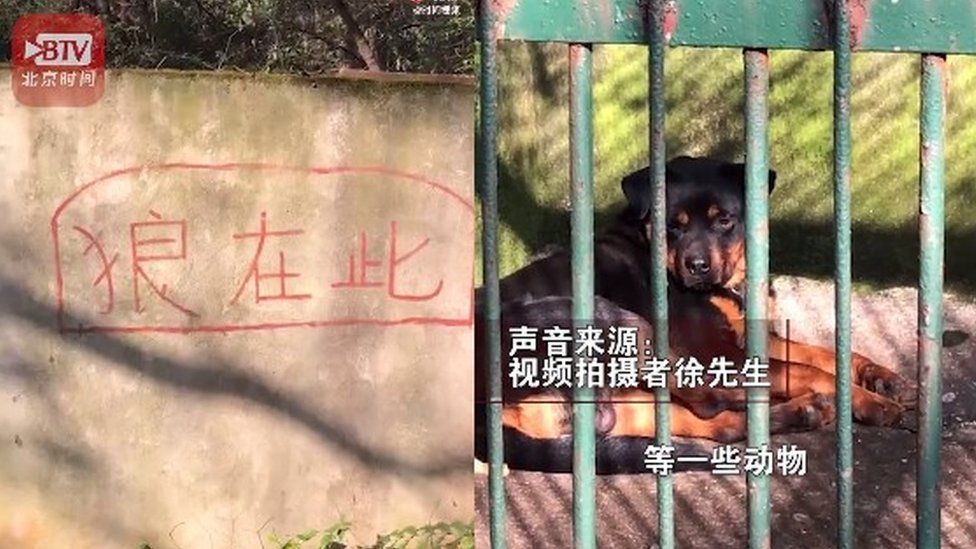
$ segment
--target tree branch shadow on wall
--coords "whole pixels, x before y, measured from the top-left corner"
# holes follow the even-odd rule
[[[347,454],[365,467],[393,474],[423,478],[430,478],[471,470],[471,456],[445,455],[433,462],[413,462],[372,448],[362,440],[359,433],[352,431],[325,417],[310,405],[244,371],[228,358],[212,358],[181,362],[136,346],[110,334],[87,334],[79,336],[60,336],[55,325],[55,311],[48,305],[33,298],[27,290],[4,276],[0,281],[0,295],[9,296],[6,302],[14,305],[2,314],[10,320],[24,321],[36,329],[60,338],[64,344],[79,347],[105,359],[105,367],[118,368],[171,387],[216,397],[224,396],[243,399],[284,417],[308,429],[323,442]],[[35,377],[34,371],[22,364],[14,374],[21,377]],[[85,325],[85,320],[66,313],[65,325]],[[45,380],[32,379],[33,387],[44,387]]]

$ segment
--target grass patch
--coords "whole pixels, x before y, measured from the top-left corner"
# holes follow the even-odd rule
[[[346,538],[352,524],[344,519],[324,530],[313,529],[298,534],[282,536],[274,533],[268,535],[267,540],[273,549],[342,549],[355,547],[361,549],[474,549],[474,529],[472,523],[458,522],[440,522],[417,527],[405,527],[377,537],[375,543],[364,545],[350,545]],[[142,543],[138,549],[153,549],[148,543]]]
[[[853,63],[853,275],[859,289],[916,285],[919,247],[917,237],[919,68],[917,55],[856,54]],[[503,43],[500,52],[499,81],[500,268],[504,276],[548,244],[568,243],[568,65],[565,45]],[[832,175],[832,55],[828,53],[773,51],[771,55],[770,133],[771,163],[778,173],[777,188],[770,201],[772,272],[825,279],[833,274]],[[741,161],[744,148],[742,60],[739,50],[721,49],[670,49],[666,62],[666,137],[668,156],[691,153]],[[648,164],[647,49],[633,46],[597,46],[594,57],[595,201],[599,229],[622,202],[618,181],[629,172]],[[968,93],[976,79],[976,58],[950,57],[950,97],[946,136],[946,280],[949,290],[976,295],[976,161],[966,153],[976,147],[976,125],[967,123],[976,109],[976,94]]]

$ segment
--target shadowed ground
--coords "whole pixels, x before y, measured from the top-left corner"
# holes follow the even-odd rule
[[[971,511],[976,499],[971,493],[976,481],[973,452],[976,440],[976,344],[971,336],[976,330],[976,304],[950,296],[946,301],[944,381],[943,392],[942,507],[943,547],[976,547],[976,515]],[[855,428],[855,524],[858,548],[910,547],[914,545],[915,443],[912,420],[900,429]],[[773,476],[772,547],[803,547],[808,549],[833,547],[836,533],[834,467],[835,433],[832,429],[773,438],[773,447],[794,443],[808,452],[807,474],[802,477]],[[746,542],[745,476],[718,477],[706,472],[685,472],[675,475],[677,547],[688,548],[744,547]],[[569,547],[571,543],[572,476],[513,472],[506,479],[509,547]],[[910,289],[893,289],[870,295],[853,296],[854,349],[913,378],[916,370],[915,345],[916,292]],[[597,480],[598,546],[611,548],[647,548],[656,546],[655,476],[606,476]],[[833,338],[833,292],[831,284],[793,278],[780,278],[775,283],[779,297],[780,318],[790,318],[790,332],[802,340],[831,346]],[[478,474],[475,485],[478,546],[487,546],[487,477]]]

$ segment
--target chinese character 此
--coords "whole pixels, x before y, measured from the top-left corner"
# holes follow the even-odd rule
[[[432,290],[426,293],[418,294],[409,294],[397,290],[396,278],[398,270],[404,262],[410,259],[429,244],[431,238],[426,238],[409,251],[401,255],[397,250],[398,226],[397,221],[391,221],[388,260],[388,268],[386,286],[388,297],[396,300],[417,302],[422,301],[428,301],[440,294],[443,288],[443,279],[439,280]],[[384,286],[383,282],[376,280],[371,280],[368,275],[368,269],[382,266],[382,260],[368,257],[367,240],[365,231],[361,231],[359,235],[359,242],[358,259],[356,252],[349,254],[348,269],[348,275],[346,280],[333,283],[332,288],[368,288]]]

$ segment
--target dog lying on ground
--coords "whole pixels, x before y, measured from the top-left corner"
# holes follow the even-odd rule
[[[745,362],[743,287],[745,276],[744,235],[744,166],[705,158],[677,157],[667,163],[667,255],[670,359],[693,356],[704,365],[721,356],[740,366]],[[613,225],[595,239],[595,304],[593,325],[606,331],[612,326],[637,327],[640,357],[644,357],[653,333],[650,284],[650,192],[647,167],[622,179],[622,189],[628,203]],[[815,429],[833,422],[836,363],[832,350],[788,340],[769,332],[770,433]],[[571,391],[513,386],[503,372],[503,424],[506,462],[513,468],[556,472],[572,470]],[[533,262],[501,280],[502,368],[506,373],[510,347],[507,326],[571,326],[571,264],[568,252],[558,252]],[[596,393],[597,473],[636,472],[642,463],[641,453],[655,433],[653,394],[647,389],[601,389]],[[707,386],[680,388],[669,374],[671,431],[674,436],[701,438],[726,443],[745,439],[745,389]],[[852,408],[855,421],[883,427],[897,423],[905,410],[914,406],[915,388],[907,379],[855,352],[852,356]],[[480,292],[476,299],[476,456],[485,460],[487,402],[485,333]],[[769,185],[772,192],[777,174],[770,170]]]

